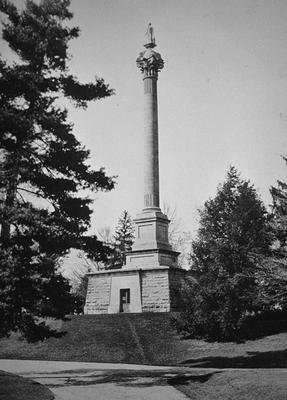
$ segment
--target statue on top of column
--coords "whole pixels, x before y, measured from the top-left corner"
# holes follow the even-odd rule
[[[146,76],[153,76],[157,77],[158,72],[163,68],[164,62],[161,57],[160,53],[155,52],[153,49],[156,45],[155,41],[154,30],[151,23],[149,23],[145,35],[145,45],[144,43],[145,51],[140,52],[139,56],[136,61],[137,65],[141,71]]]
[[[154,30],[151,23],[149,23],[147,29],[147,30],[145,34],[145,41],[144,45],[148,47],[155,47],[156,45],[155,41]]]

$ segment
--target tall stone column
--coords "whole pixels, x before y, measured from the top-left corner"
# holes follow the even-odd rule
[[[159,152],[158,129],[158,110],[157,87],[158,74],[164,66],[164,62],[160,54],[153,50],[156,45],[152,26],[149,24],[146,35],[144,47],[146,49],[140,53],[136,61],[137,65],[142,73],[144,92],[144,144],[143,155],[139,154],[139,157],[143,157],[144,163],[144,206],[142,212],[138,214],[134,221],[135,227],[135,241],[131,252],[127,254],[126,261],[126,267],[140,268],[145,267],[176,266],[178,253],[173,251],[168,239],[168,229],[169,221],[166,215],[162,213],[160,207],[159,184]]]
[[[159,198],[159,160],[158,137],[158,115],[157,92],[157,88],[158,72],[163,68],[164,64],[160,54],[152,50],[156,46],[152,28],[150,24],[147,33],[146,43],[143,45],[146,49],[145,51],[141,52],[137,60],[137,65],[140,69],[143,75],[144,89],[144,209],[149,208],[155,208],[159,209],[160,205]]]

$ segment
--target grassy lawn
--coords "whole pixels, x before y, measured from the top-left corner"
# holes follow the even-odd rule
[[[169,377],[151,372],[150,380],[158,380],[157,384],[162,384],[163,380],[184,393],[190,398],[196,400],[274,400],[287,400],[287,373],[277,368],[287,368],[287,333],[285,332],[239,343],[211,343],[200,340],[182,340],[173,326],[170,314],[161,313],[155,314],[144,314],[96,315],[74,316],[64,321],[52,321],[52,328],[57,329],[64,334],[35,344],[28,343],[15,333],[8,339],[0,340],[0,358],[104,362],[162,365],[172,365],[185,368],[184,373],[179,372],[177,377]],[[13,376],[7,378],[2,375],[0,379],[0,400],[37,399],[50,400],[49,394],[40,394],[41,386]],[[114,372],[101,378],[108,381],[119,381],[128,385],[140,372],[133,373],[129,376],[123,371]],[[13,397],[5,397],[5,390],[7,391],[13,387]],[[149,378],[149,373],[143,372],[145,379]],[[224,370],[224,368],[238,368],[238,370]],[[214,372],[214,368],[220,369]]]
[[[96,315],[75,316],[66,321],[55,321],[53,327],[60,330],[65,334],[58,338],[50,338],[42,342],[31,344],[20,338],[17,334],[13,334],[9,339],[0,340],[0,358],[76,361],[107,362],[116,362],[161,365],[180,365],[188,367],[227,368],[287,368],[287,333],[282,333],[240,343],[210,343],[200,340],[182,340],[173,327],[169,314],[163,313],[153,314],[144,314]]]
[[[181,363],[186,366],[194,367],[215,368],[287,368],[287,332],[269,336],[256,340],[250,340],[240,344],[234,343],[209,343],[202,341],[191,340],[186,342],[190,343],[185,359]]]
[[[95,315],[75,316],[66,321],[56,321],[52,328],[58,328],[64,333],[62,337],[49,339],[34,344],[28,343],[16,334],[11,335],[9,339],[0,340],[0,358],[9,358],[70,361],[105,362],[114,362],[148,364],[158,364],[162,365],[176,363],[177,358],[176,354],[177,348],[173,345],[178,336],[171,326],[169,315],[141,314],[122,314],[120,315]]]
[[[54,396],[52,392],[47,388],[29,379],[23,378],[19,376],[0,371],[0,399],[3,400],[53,400]]]
[[[245,370],[237,371],[239,370],[209,372],[211,373],[203,372],[199,375],[195,375],[185,376],[174,380],[173,386],[185,394],[191,399],[196,400],[276,400],[286,400],[287,396],[287,373],[283,370],[274,370],[259,370],[255,371]]]

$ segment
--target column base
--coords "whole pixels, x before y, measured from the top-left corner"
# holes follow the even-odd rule
[[[138,214],[134,220],[135,228],[135,241],[131,251],[152,250],[161,249],[168,250],[172,250],[171,246],[168,240],[168,230],[169,220],[166,215],[161,212],[160,208],[156,207],[149,207],[151,208],[146,208],[139,214]]]
[[[160,207],[151,207],[143,209],[141,213],[137,215],[134,221],[135,227],[135,241],[132,247],[132,251],[126,254],[126,265],[122,268],[162,267],[160,266],[177,267],[177,260],[179,253],[174,251],[173,251],[168,239],[168,226],[170,221],[166,215],[162,213]]]

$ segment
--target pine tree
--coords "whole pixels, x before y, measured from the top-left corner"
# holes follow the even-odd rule
[[[108,266],[109,269],[120,268],[125,264],[125,254],[132,249],[132,245],[134,241],[134,229],[132,223],[131,217],[128,212],[124,210],[121,215],[118,222],[117,226],[115,230],[113,245],[113,251],[111,255],[110,262]]]
[[[247,181],[241,180],[235,168],[231,167],[223,184],[219,186],[215,198],[207,201],[200,213],[198,236],[192,243],[193,252],[191,258],[191,273],[193,277],[192,290],[186,304],[186,311],[183,315],[184,327],[193,337],[204,337],[220,340],[233,340],[239,337],[241,324],[247,315],[257,311],[258,286],[257,275],[263,255],[269,253],[270,237],[268,233],[268,218],[267,213],[253,186]]]
[[[285,258],[287,253],[287,183],[279,180],[277,182],[277,187],[272,186],[270,191],[272,196],[273,204],[273,226],[276,239],[278,241],[278,245],[276,249],[277,254]],[[287,163],[287,157],[282,157],[285,162]]]
[[[280,309],[286,311],[287,309],[287,184],[279,180],[277,182],[277,187],[272,186],[270,190],[273,202],[272,207],[272,217],[270,222],[272,238],[271,254],[264,262],[261,277],[260,276],[262,282],[261,299],[264,304],[266,309]],[[282,157],[285,162],[287,162],[287,157]]]
[[[59,99],[67,98],[78,107],[85,109],[89,102],[110,96],[113,92],[101,78],[92,83],[81,84],[68,70],[68,45],[70,40],[79,37],[79,28],[64,24],[73,17],[69,9],[69,0],[43,0],[39,3],[29,0],[21,12],[8,0],[0,0],[0,10],[5,16],[3,38],[14,53],[16,61],[9,63],[0,57],[0,218],[1,230],[0,253],[0,318],[1,322],[0,337],[14,330],[20,330],[28,337],[35,331],[38,318],[47,316],[62,317],[69,309],[69,286],[57,271],[57,261],[72,247],[84,250],[96,260],[105,258],[106,249],[96,237],[86,235],[90,222],[92,199],[78,195],[80,190],[111,190],[114,185],[113,178],[106,176],[104,169],[93,171],[87,163],[89,151],[83,147],[73,134],[73,126],[68,120],[67,110],[61,107]]]

